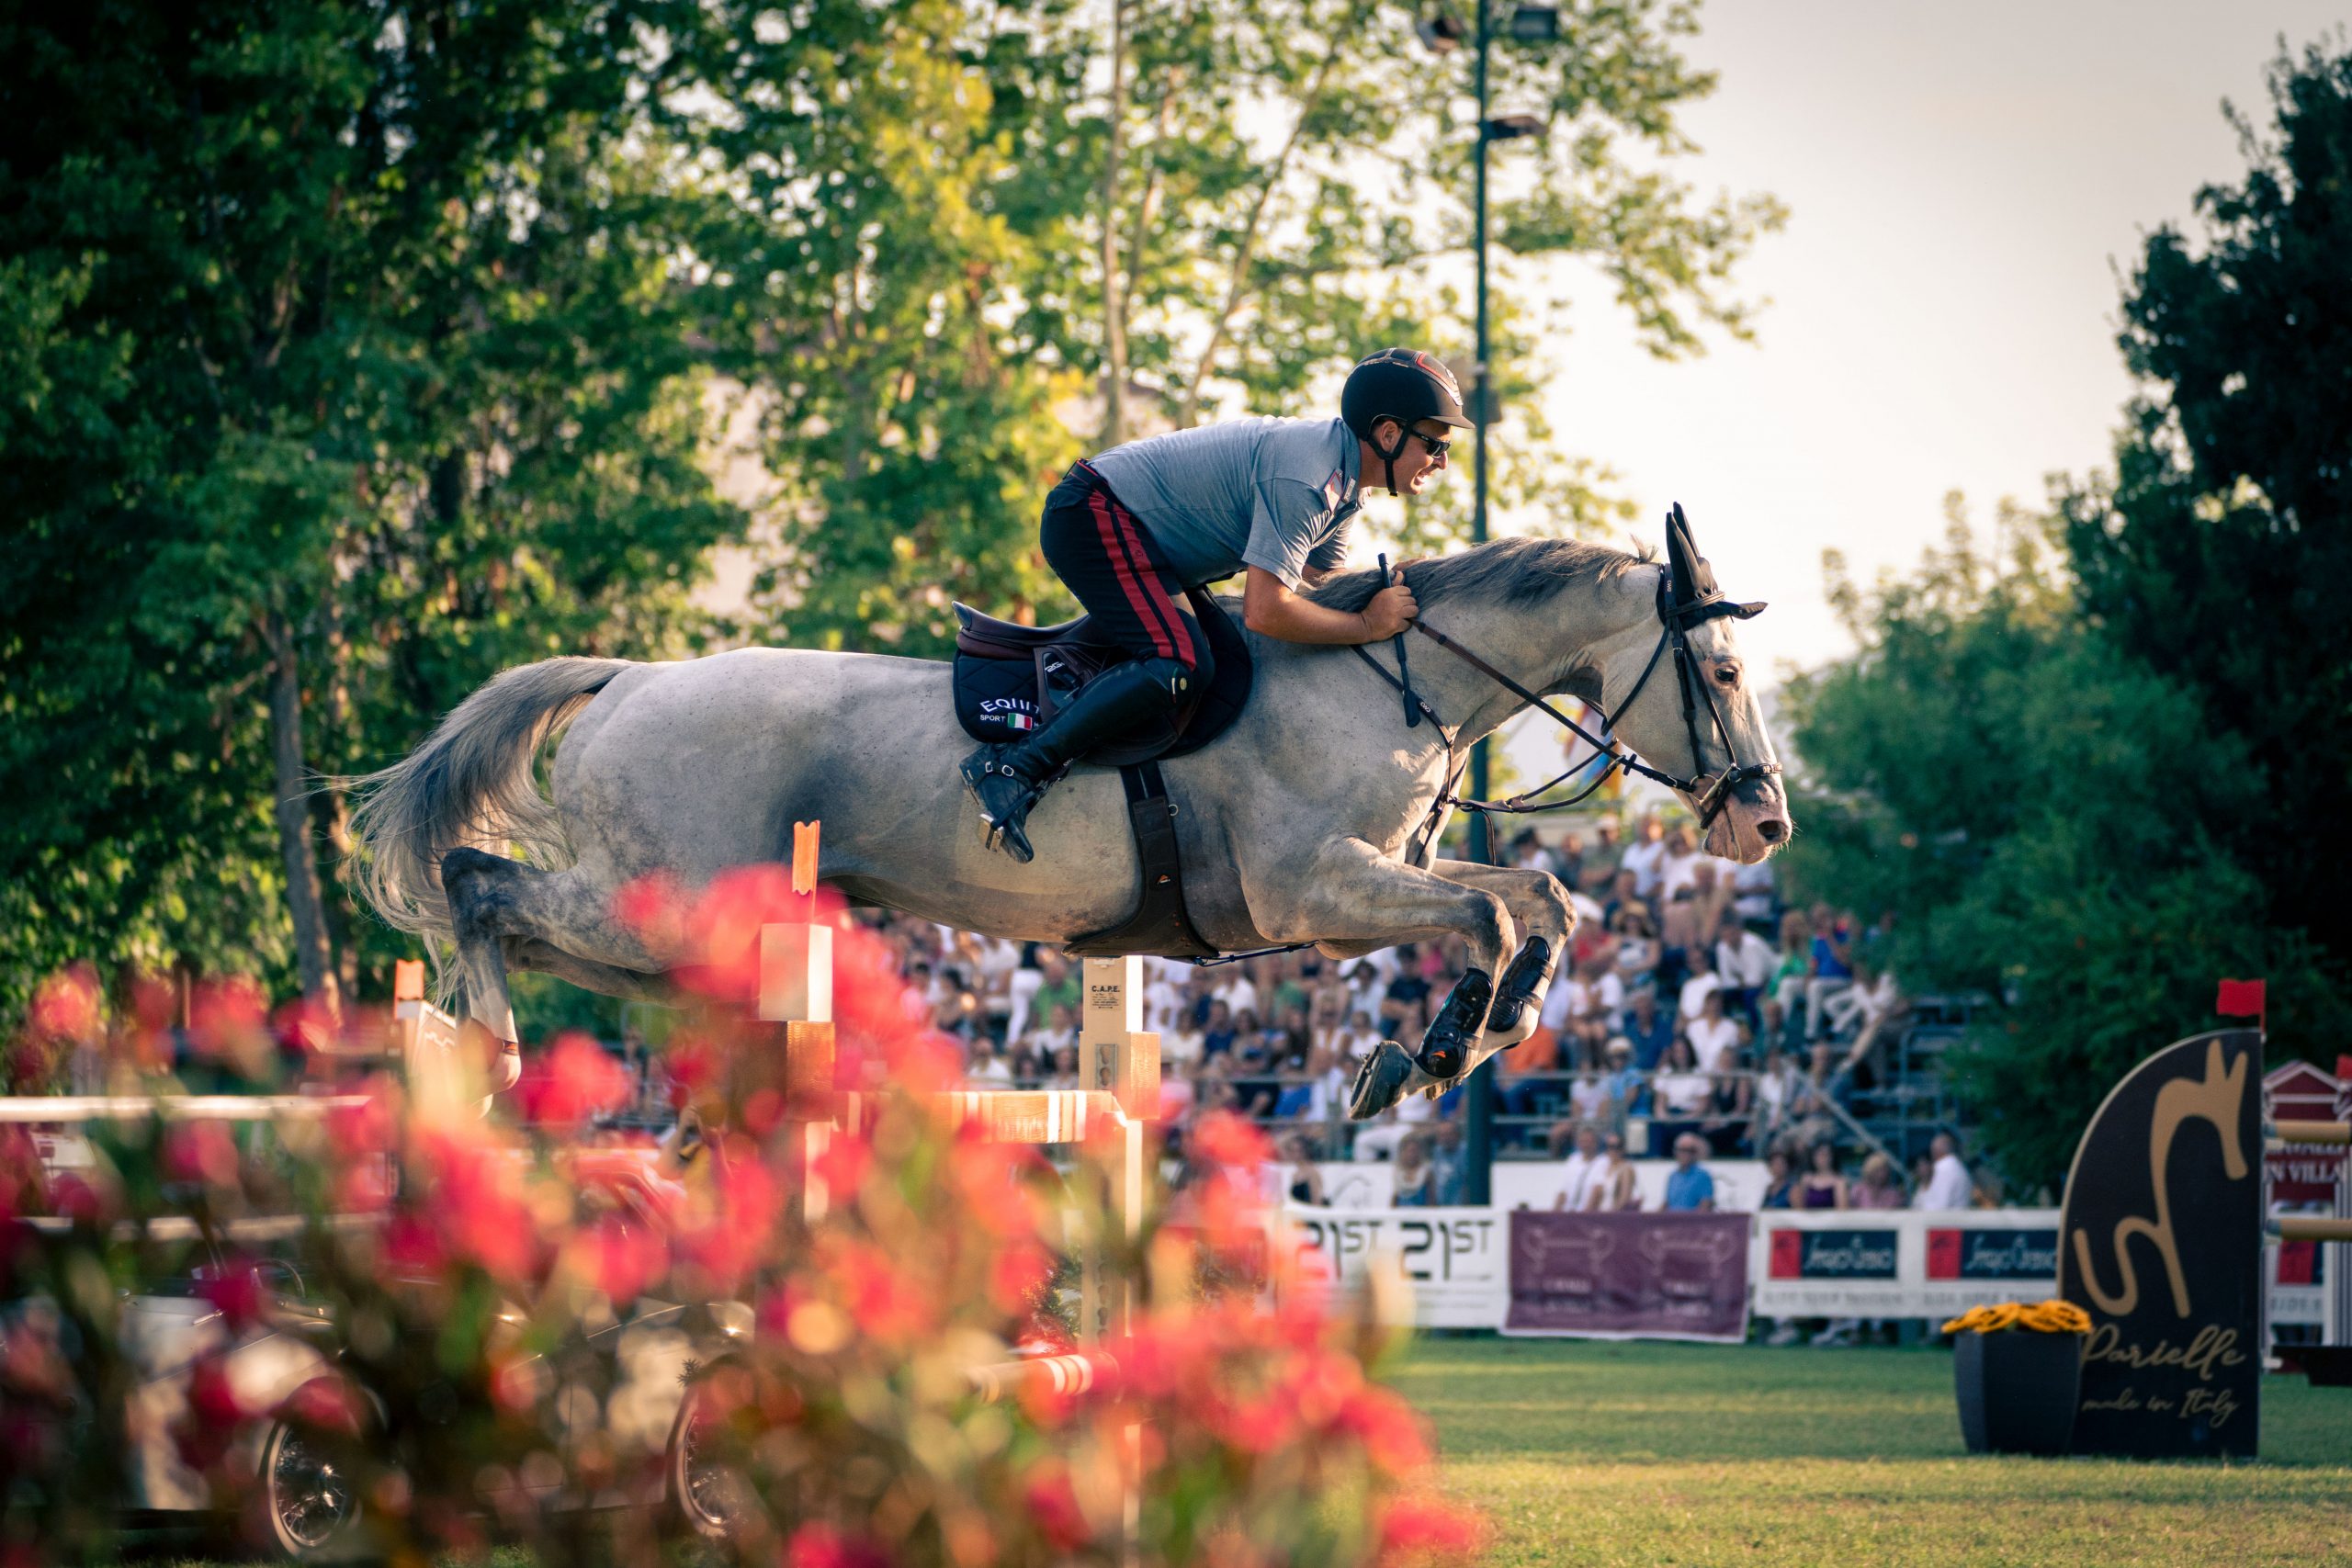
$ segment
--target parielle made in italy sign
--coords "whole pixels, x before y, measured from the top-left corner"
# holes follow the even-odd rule
[[[2234,1029],[2184,1039],[2144,1061],[2115,1088],[2095,1115],[2076,1152],[2061,1219],[2060,1292],[2092,1318],[2074,1438],[2075,1452],[2143,1457],[2254,1456],[2257,1444],[2262,1226],[2261,1035]]]

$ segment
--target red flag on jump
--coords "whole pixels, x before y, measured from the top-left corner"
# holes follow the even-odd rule
[[[2266,981],[2261,979],[2246,980],[2222,979],[2220,983],[2215,1012],[2221,1015],[2237,1017],[2252,1016],[2260,1021],[2266,1014]]]

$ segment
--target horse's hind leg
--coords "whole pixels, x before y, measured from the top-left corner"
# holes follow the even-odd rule
[[[676,987],[663,975],[647,974],[586,959],[541,939],[532,938],[518,942],[508,938],[504,957],[509,969],[548,974],[589,991],[627,1000],[666,1006],[674,1005],[680,997]]]
[[[663,966],[611,915],[611,892],[575,871],[552,873],[463,847],[444,856],[440,873],[450,908],[469,1022],[490,1036],[495,1055],[487,1064],[487,1086],[493,1094],[513,1087],[521,1073],[518,1037],[506,983],[506,954],[511,943],[521,964],[533,969],[556,967],[534,942],[566,957],[575,974],[597,973],[611,983],[591,987],[612,992],[621,972],[657,975]]]

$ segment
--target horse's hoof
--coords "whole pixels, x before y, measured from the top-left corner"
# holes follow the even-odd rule
[[[1376,1116],[1400,1100],[1416,1066],[1411,1056],[1396,1042],[1384,1040],[1366,1055],[1359,1066],[1351,1092],[1350,1118],[1360,1122]]]
[[[1453,987],[1426,1033],[1415,1061],[1431,1078],[1449,1081],[1461,1076],[1467,1065],[1469,1049],[1481,1032],[1493,995],[1492,983],[1483,970],[1472,967]]]

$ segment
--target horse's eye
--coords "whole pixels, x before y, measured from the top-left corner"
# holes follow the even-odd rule
[[[1733,664],[1725,664],[1718,668],[1716,677],[1719,682],[1727,687],[1734,687],[1738,683],[1740,673],[1739,666]]]

